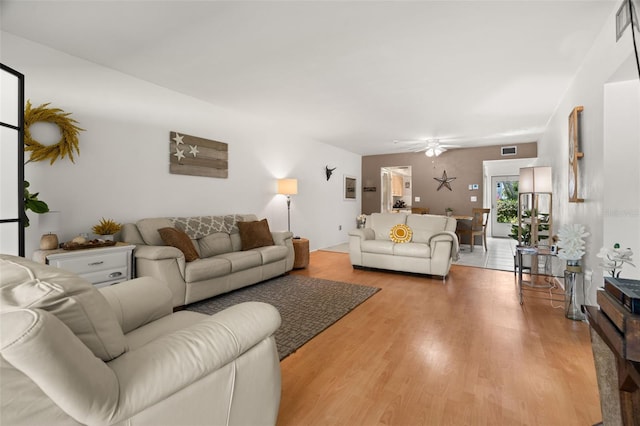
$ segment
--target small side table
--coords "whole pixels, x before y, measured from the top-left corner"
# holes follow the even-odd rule
[[[306,268],[309,263],[309,240],[304,238],[297,238],[293,240],[294,254],[294,262],[293,269],[299,269]]]

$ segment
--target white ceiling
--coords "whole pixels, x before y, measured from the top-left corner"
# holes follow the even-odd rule
[[[406,147],[392,141],[435,138],[465,146],[473,146],[536,141],[605,22],[620,0],[528,1],[253,1],[32,1],[2,0],[2,30],[37,42],[173,90],[219,105],[268,119],[289,130],[364,155],[406,151]]]

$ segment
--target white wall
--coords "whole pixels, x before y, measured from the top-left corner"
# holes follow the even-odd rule
[[[605,175],[605,164],[603,160],[605,153],[604,107],[604,86],[632,54],[631,32],[627,30],[621,39],[616,43],[615,36],[615,15],[618,6],[616,4],[597,39],[556,110],[538,144],[538,164],[553,166],[554,185],[554,203],[553,207],[556,233],[563,224],[576,223],[584,224],[592,235],[587,238],[587,252],[583,260],[584,270],[593,272],[592,284],[587,295],[587,302],[594,305],[596,288],[602,286],[602,270],[599,266],[599,260],[596,255],[605,240],[604,233],[605,194],[610,176]],[[580,162],[581,176],[578,195],[585,199],[585,203],[569,203],[567,187],[568,177],[568,117],[573,107],[583,105],[581,150],[585,156]],[[617,166],[615,174],[616,181],[633,171]],[[623,150],[615,153],[607,151],[608,154],[625,157],[628,151]],[[625,232],[639,232],[640,222],[636,219],[635,227]],[[635,247],[636,253],[640,253],[640,247]]]
[[[611,247],[618,242],[623,249],[628,247],[635,251],[635,268],[625,265],[621,277],[640,279],[640,208],[640,80],[610,83],[605,85],[604,112],[604,204],[603,245]]]
[[[35,106],[45,103],[71,113],[85,131],[80,133],[80,154],[73,165],[67,158],[51,165],[47,162],[28,163],[25,168],[26,178],[52,210],[61,211],[62,230],[57,234],[63,242],[82,232],[87,232],[102,216],[126,223],[145,217],[239,213],[253,213],[267,218],[273,230],[287,230],[286,198],[276,194],[276,178],[288,177],[298,178],[298,194],[291,197],[291,228],[295,234],[309,238],[312,250],[348,241],[348,231],[355,227],[355,218],[359,213],[361,156],[287,132],[287,123],[270,123],[240,112],[209,104],[6,33],[1,33],[1,62],[24,73],[26,98]],[[229,178],[220,179],[169,174],[169,131],[174,131],[229,143]],[[37,248],[42,231],[38,229],[37,215],[30,213],[32,224],[27,230],[27,257]],[[344,201],[342,176],[346,174],[358,177],[357,201]],[[327,183],[324,169],[327,164],[338,169]]]

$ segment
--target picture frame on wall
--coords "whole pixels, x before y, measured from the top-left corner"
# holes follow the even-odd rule
[[[569,131],[568,136],[569,153],[568,158],[568,186],[569,202],[575,203],[580,202],[584,202],[584,199],[579,197],[579,185],[581,181],[579,174],[580,174],[580,168],[578,162],[580,160],[584,157],[584,153],[580,151],[581,147],[580,139],[581,133],[581,114],[584,110],[584,106],[577,106],[572,111],[568,119],[568,127]]]
[[[344,200],[356,200],[356,195],[357,181],[355,177],[346,175],[344,177]]]

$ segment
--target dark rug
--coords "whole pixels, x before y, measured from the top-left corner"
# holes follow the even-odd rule
[[[286,275],[189,305],[185,309],[207,314],[213,314],[233,305],[249,301],[258,301],[268,303],[277,308],[282,318],[282,326],[274,333],[280,360],[289,355],[380,290],[379,288],[320,279],[297,275]]]

